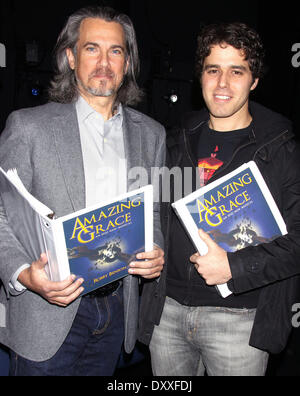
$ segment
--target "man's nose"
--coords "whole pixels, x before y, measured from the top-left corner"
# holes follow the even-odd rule
[[[98,61],[97,63],[102,66],[107,66],[109,63],[109,56],[107,52],[103,51],[102,51],[99,56]]]
[[[219,78],[218,84],[220,88],[227,88],[229,84],[228,75],[226,72],[221,72]]]

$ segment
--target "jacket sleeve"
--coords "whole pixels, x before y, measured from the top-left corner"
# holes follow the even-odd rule
[[[31,178],[30,152],[28,148],[28,143],[19,112],[15,112],[8,118],[5,130],[2,132],[0,140],[0,166],[6,171],[11,168],[17,168],[22,179],[28,187],[28,183]],[[10,282],[14,274],[26,263],[32,263],[22,246],[15,236],[9,224],[1,195],[0,196],[0,277],[8,297],[11,294],[20,294],[10,287]]]
[[[230,289],[237,294],[242,293],[271,284],[277,281],[283,280],[300,274],[300,171],[300,151],[298,146],[293,142],[289,142],[282,146],[272,160],[264,166],[263,174],[277,204],[280,209],[287,226],[288,232],[287,236],[281,237],[270,243],[253,247],[249,247],[234,253],[228,253],[229,262],[232,274],[232,279],[229,284]]]

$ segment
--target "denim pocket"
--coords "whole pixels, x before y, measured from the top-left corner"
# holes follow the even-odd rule
[[[112,297],[115,297],[118,302],[123,306],[123,291],[122,284],[120,284],[120,285],[116,291],[112,294]]]
[[[256,314],[256,309],[237,308],[219,307],[218,310],[229,313],[240,315],[249,315]]]
[[[19,357],[15,352],[11,351],[10,352],[10,363],[9,376],[14,377],[16,377],[18,374],[18,363]]]

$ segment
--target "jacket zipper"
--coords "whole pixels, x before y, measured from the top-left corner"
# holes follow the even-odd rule
[[[168,212],[167,227],[167,231],[165,241],[165,252],[167,252],[169,251],[169,242],[170,230],[171,214],[172,208],[171,203],[169,203],[168,208]],[[179,153],[175,166],[179,166],[182,156],[179,151]],[[168,252],[166,258],[165,256],[166,262],[168,262]],[[166,283],[167,273],[165,279],[165,285]],[[166,291],[166,286],[165,289]]]
[[[195,163],[194,165],[193,159],[192,159],[190,154],[189,147],[186,134],[186,130],[184,128],[183,132],[186,151],[188,155],[189,160],[191,163],[193,169],[196,165]],[[192,283],[191,282],[192,274],[193,267],[191,263],[190,264],[188,268],[188,284]],[[184,304],[188,306],[189,302],[191,295],[190,296],[191,286],[190,288],[189,286],[187,295],[184,301]],[[200,124],[199,127],[204,124],[204,122]]]

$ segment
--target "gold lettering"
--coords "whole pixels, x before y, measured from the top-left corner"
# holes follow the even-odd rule
[[[132,207],[135,207],[133,208],[141,206],[142,201],[141,198],[137,198],[131,202]]]
[[[222,197],[224,199],[227,197],[225,196],[219,191],[218,192],[218,201],[216,202],[220,202]]]
[[[81,232],[83,231],[86,235],[89,232],[88,229],[89,228],[91,227],[87,227],[83,224],[82,223],[79,218],[77,218],[75,224],[72,237],[71,240],[75,238],[76,238],[76,231],[80,230]],[[86,225],[86,222],[85,223]]]
[[[223,220],[221,214],[217,214],[212,211],[207,211],[205,217],[205,219],[208,225],[210,225],[212,227],[216,227],[222,224],[223,222]],[[210,220],[209,215],[218,219],[218,223],[213,223],[211,219]],[[217,212],[217,208],[215,207],[211,209],[214,210]]]
[[[79,231],[77,238],[79,243],[85,244],[90,242],[94,240],[95,238],[95,232],[90,232],[90,239],[87,240],[83,239],[82,235],[84,232],[85,236],[89,231],[88,229],[93,230],[93,226],[89,226],[85,228],[87,229],[83,229]]]
[[[107,219],[107,216],[104,211],[101,211],[98,221],[99,222],[103,219],[101,218]]]
[[[253,180],[252,179],[250,175],[248,174],[250,173],[246,173],[243,177],[242,180],[245,185],[251,184]]]
[[[208,211],[212,217],[214,214],[214,212],[212,210],[213,208],[206,207],[201,200],[197,200],[199,216],[200,218],[199,223],[202,223],[204,221],[202,215],[203,211],[204,212],[207,214]]]

